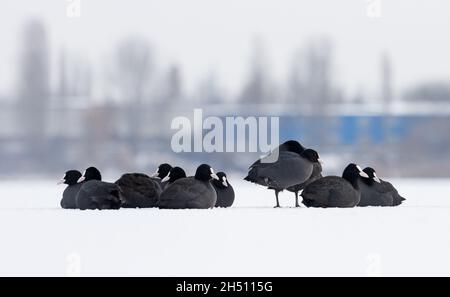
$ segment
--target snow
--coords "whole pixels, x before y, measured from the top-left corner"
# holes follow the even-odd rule
[[[342,276],[450,275],[450,238],[448,234],[450,227],[450,180],[403,179],[392,181],[408,200],[406,204],[396,208],[312,209],[294,209],[293,193],[282,193],[281,203],[285,208],[273,210],[274,200],[273,193],[255,185],[246,183],[236,178],[230,178],[237,194],[235,207],[230,209],[165,211],[155,209],[107,211],[71,211],[59,209],[59,198],[64,188],[47,181],[0,181],[0,275],[81,276],[297,276],[309,275]]]

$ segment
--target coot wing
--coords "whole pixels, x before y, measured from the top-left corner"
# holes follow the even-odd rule
[[[259,177],[269,181],[268,186],[277,189],[285,189],[288,187],[305,182],[311,175],[313,171],[313,164],[309,161],[292,152],[286,152],[282,151],[280,153],[278,161],[273,163],[269,163],[270,166],[266,166],[260,169],[258,173]]]
[[[201,182],[192,177],[180,179],[169,185],[162,194],[160,200],[160,207],[163,208],[209,208],[214,207],[217,197],[214,189],[209,182]]]
[[[116,184],[103,182],[99,181],[88,181],[83,184],[77,196],[77,206],[83,209],[91,209],[95,208],[102,209],[119,209],[123,199],[122,195],[121,190]]]
[[[122,189],[124,196],[125,201],[124,203],[124,207],[156,207],[158,202],[159,197],[161,193],[161,188],[159,184],[148,176],[144,174],[136,173],[130,174],[125,174],[115,183]]]

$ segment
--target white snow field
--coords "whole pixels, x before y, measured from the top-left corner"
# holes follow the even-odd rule
[[[450,180],[405,179],[392,181],[408,200],[405,205],[395,208],[322,209],[291,208],[294,204],[293,193],[282,193],[282,209],[273,209],[274,199],[272,191],[231,178],[237,194],[235,207],[230,209],[163,211],[157,209],[106,211],[68,211],[59,208],[59,200],[64,187],[57,187],[54,182],[44,181],[14,182],[0,182],[0,276],[225,276],[396,276],[400,275],[417,276],[450,275]]]

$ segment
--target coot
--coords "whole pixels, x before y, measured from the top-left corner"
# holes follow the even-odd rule
[[[162,190],[160,184],[145,174],[139,173],[128,173],[130,174],[125,174],[118,180],[114,183],[122,189],[124,201],[122,203],[122,207],[127,208],[150,208],[157,207],[160,194],[161,196]]]
[[[82,185],[78,183],[78,181],[82,175],[78,170],[71,170],[66,172],[64,176],[58,184],[58,185],[62,184],[66,184],[67,186],[63,193],[63,197],[60,203],[61,207],[65,209],[76,209],[76,197]]]
[[[111,183],[102,182],[101,172],[96,167],[90,167],[85,172],[78,182],[83,182],[76,199],[77,207],[82,210],[105,209],[120,209],[123,199],[122,191],[118,185]]]
[[[198,166],[195,177],[182,178],[167,186],[161,195],[159,207],[162,209],[205,209],[212,208],[216,205],[217,197],[216,192],[210,182],[211,179],[218,179],[218,177],[210,166],[206,164]]]
[[[217,201],[215,207],[227,208],[232,206],[234,202],[235,198],[235,194],[234,190],[232,186],[229,182],[225,173],[224,172],[220,172],[216,174],[218,175],[219,180],[214,180],[213,179],[212,184],[216,191],[217,197]]]
[[[313,171],[313,164],[319,161],[317,152],[309,149],[305,150],[303,146],[296,141],[291,140],[282,144],[273,152],[269,155],[257,161],[251,166],[250,165],[248,176],[243,179],[261,185],[266,186],[270,189],[275,190],[276,202],[276,207],[280,207],[278,195],[283,190],[295,185],[302,184],[310,178]]]
[[[361,191],[361,202],[357,205],[363,207],[368,206],[397,206],[403,203],[405,200],[398,192],[391,183],[381,180],[377,175],[375,169],[368,167],[363,170],[370,177],[366,178],[362,178],[359,182],[359,184]]]
[[[349,164],[344,171],[342,177],[332,176],[323,177],[306,186],[301,195],[303,198],[303,204],[308,207],[321,207],[325,208],[332,207],[340,207],[345,208],[357,206],[360,201],[361,195],[358,183],[359,177],[369,177],[357,164]]]

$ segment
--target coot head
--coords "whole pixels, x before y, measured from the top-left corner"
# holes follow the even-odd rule
[[[366,178],[370,177],[361,169],[361,167],[355,164],[351,163],[345,169],[343,173],[342,177],[348,181],[353,185],[353,187],[357,189],[358,187],[357,180],[361,177]]]
[[[162,180],[162,182],[167,182],[172,183],[179,179],[187,177],[185,172],[182,168],[178,167],[174,167],[169,173],[169,174],[165,176]]]
[[[223,172],[218,172],[217,175],[219,179],[218,180],[214,180],[212,181],[213,185],[219,188],[223,188],[222,189],[229,187],[230,185],[227,178],[226,174]]]
[[[312,149],[305,149],[301,154],[302,157],[307,159],[308,160],[313,163],[322,163],[322,162],[318,153],[318,152]]]
[[[166,177],[172,169],[172,167],[170,164],[164,163],[160,165],[155,173],[151,176],[154,177],[162,179]]]
[[[208,181],[212,179],[219,180],[219,177],[215,174],[213,169],[208,165],[207,164],[203,164],[198,167],[195,175],[195,179],[203,181]]]
[[[101,173],[100,172],[97,168],[93,167],[89,167],[84,173],[80,179],[79,177],[78,183],[84,182],[85,181],[96,180],[101,181],[102,179]]]
[[[63,184],[65,184],[71,186],[77,184],[79,179],[82,177],[82,173],[77,170],[69,170],[71,171],[67,171],[62,179],[58,183],[58,185]]]
[[[280,145],[279,148],[280,151],[288,151],[293,152],[299,154],[300,154],[306,149],[297,141],[293,140],[289,140]]]
[[[370,167],[366,167],[363,171],[370,177],[362,179],[369,185],[375,183],[373,182],[380,183],[381,183],[381,181],[378,177],[375,170],[374,169]]]

